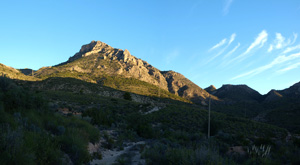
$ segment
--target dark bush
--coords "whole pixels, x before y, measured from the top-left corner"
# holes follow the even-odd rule
[[[220,121],[219,123],[216,119],[212,118],[210,121],[210,136],[213,136],[217,134],[221,127]],[[205,120],[202,127],[204,133],[207,134],[208,134],[208,120]]]
[[[133,101],[132,100],[132,98],[130,93],[129,92],[125,92],[123,96],[125,100]]]

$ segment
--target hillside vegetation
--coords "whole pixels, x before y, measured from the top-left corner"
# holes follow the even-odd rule
[[[0,77],[0,144],[0,156],[1,164],[67,164],[70,162],[77,164],[87,163],[90,161],[91,157],[86,148],[88,142],[96,142],[99,138],[99,131],[93,126],[87,122],[75,117],[64,117],[49,110],[46,98],[39,94],[28,91],[17,85],[9,79],[4,77]]]

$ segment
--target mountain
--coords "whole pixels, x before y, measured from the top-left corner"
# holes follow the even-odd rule
[[[25,75],[20,71],[16,69],[5,65],[0,63],[0,76],[5,76],[12,79],[26,80],[33,81],[38,80],[38,79],[32,76],[29,76]]]
[[[216,89],[217,90],[215,86],[213,85],[210,86],[204,89],[205,90],[209,93],[212,94],[212,91],[213,93]]]
[[[275,90],[273,89],[264,96],[264,101],[267,102],[271,102],[281,100],[290,99],[294,100],[295,99],[299,99],[300,97],[300,82],[299,82],[297,83],[296,83],[290,87],[282,90]]]
[[[262,95],[258,92],[251,88],[246,85],[234,85],[226,84],[228,85],[224,85],[220,88],[211,92],[211,94],[212,94],[225,101],[237,102],[241,101],[246,102],[260,102],[262,98]]]
[[[269,91],[264,97],[266,98],[264,98],[264,102],[270,102],[278,100],[282,98],[283,96],[275,90],[273,90]]]
[[[161,89],[168,91],[174,94],[197,103],[204,103],[209,95],[207,92],[180,74],[173,71],[161,71],[148,63],[131,55],[129,51],[125,49],[125,50],[114,48],[100,41],[93,41],[90,43],[82,46],[79,52],[68,59],[68,61],[52,67],[45,67],[35,72],[36,77],[43,79],[50,77],[71,77],[76,78],[90,82],[98,83],[117,89],[132,92],[139,94],[143,94],[147,87],[143,82],[156,86]],[[157,91],[152,91],[160,95],[159,89],[158,88]],[[125,88],[123,87],[130,86],[130,88]]]
[[[289,97],[300,98],[300,82],[299,82],[297,83],[296,83],[290,87],[286,89],[282,90],[278,90],[278,93],[282,94],[284,98],[285,97]]]

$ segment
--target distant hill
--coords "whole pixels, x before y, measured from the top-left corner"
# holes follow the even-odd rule
[[[257,102],[261,101],[262,97],[262,95],[253,89],[249,87],[246,85],[223,85],[222,87],[218,89],[211,92],[211,94],[212,94],[225,101],[236,102],[241,102],[239,101],[248,102]]]
[[[0,63],[0,76],[5,76],[12,79],[26,80],[33,81],[38,80],[38,78],[32,76],[28,76],[24,74],[20,71],[16,69],[5,65]]]

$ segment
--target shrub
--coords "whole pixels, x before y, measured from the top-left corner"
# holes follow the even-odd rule
[[[210,136],[213,136],[217,134],[221,127],[220,121],[219,123],[216,119],[212,118],[210,121]],[[208,120],[205,120],[202,127],[204,133],[208,134]]]
[[[87,142],[83,139],[82,139],[81,135],[78,131],[71,129],[73,130],[67,130],[67,133],[57,138],[62,150],[69,155],[73,163],[78,164],[88,163],[90,159],[90,156],[86,148],[87,144]]]
[[[123,96],[125,100],[133,101],[132,100],[132,98],[130,93],[129,92],[125,92]]]

